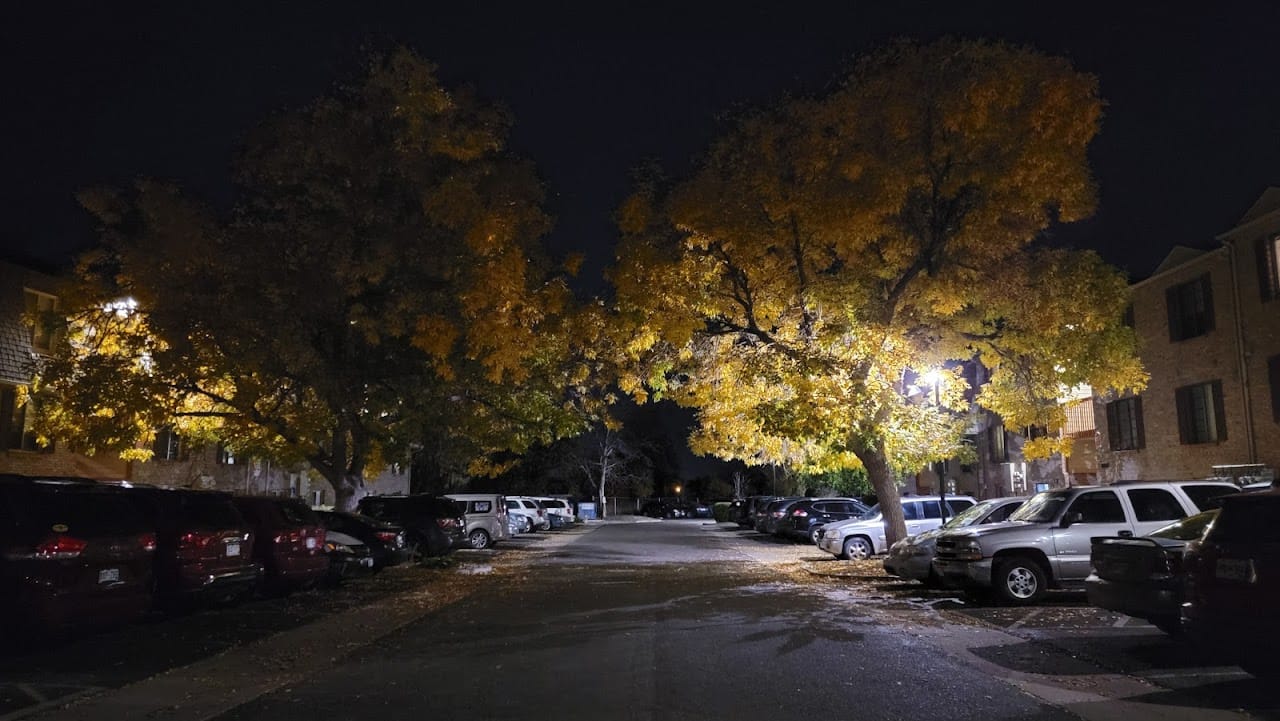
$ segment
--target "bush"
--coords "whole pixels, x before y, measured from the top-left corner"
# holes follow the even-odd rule
[[[714,520],[717,522],[727,522],[731,520],[730,515],[732,504],[729,502],[715,502],[712,507]]]

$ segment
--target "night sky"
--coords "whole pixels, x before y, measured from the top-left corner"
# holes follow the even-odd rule
[[[270,111],[302,104],[355,67],[363,48],[401,41],[437,64],[447,85],[473,84],[481,95],[509,106],[516,120],[512,146],[535,161],[546,182],[557,225],[549,240],[555,251],[587,251],[587,288],[612,256],[612,211],[627,191],[629,170],[650,157],[678,175],[722,128],[720,114],[791,93],[818,91],[839,77],[851,58],[898,36],[927,40],[945,35],[1002,39],[1069,57],[1079,69],[1097,74],[1109,109],[1091,155],[1102,194],[1094,219],[1053,231],[1061,242],[1095,248],[1139,279],[1149,273],[1173,244],[1204,245],[1232,226],[1268,184],[1280,184],[1279,2],[1222,3],[1190,13],[1168,12],[1166,3],[1135,7],[1128,3],[732,3],[602,3],[537,7],[545,3],[352,3],[209,3],[207,14],[182,8],[189,3],[28,3],[9,9],[1,40],[5,81],[3,255],[56,264],[93,241],[90,223],[72,195],[85,186],[126,183],[140,175],[176,180],[191,193],[221,204],[229,199],[227,164],[242,134]]]
[[[402,42],[437,64],[447,85],[468,84],[514,113],[513,148],[538,164],[558,223],[549,240],[554,251],[586,251],[583,290],[597,291],[616,236],[610,214],[627,192],[630,169],[653,157],[676,176],[725,127],[719,118],[728,111],[830,86],[855,57],[899,36],[925,41],[945,35],[1006,40],[1070,58],[1078,69],[1098,74],[1108,107],[1101,134],[1090,151],[1102,201],[1093,219],[1052,231],[1059,243],[1095,248],[1137,279],[1147,276],[1174,244],[1210,246],[1215,235],[1231,228],[1266,186],[1280,183],[1280,2],[1203,3],[1195,13],[1168,11],[1179,4],[987,2],[688,3],[496,3],[270,2],[145,5],[115,1],[87,3],[34,2],[8,7],[0,30],[3,59],[3,211],[0,256],[57,267],[94,241],[88,216],[73,199],[76,190],[95,185],[124,185],[140,175],[175,180],[192,194],[224,206],[229,202],[228,161],[242,134],[272,111],[299,105],[329,89],[335,79],[354,70],[365,49]],[[665,426],[675,438],[682,433],[669,413],[645,411],[635,425]]]

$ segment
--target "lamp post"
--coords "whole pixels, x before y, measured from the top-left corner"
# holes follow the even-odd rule
[[[945,524],[947,519],[946,490],[946,484],[944,476],[945,468],[945,460],[939,460],[934,463],[938,486],[939,507],[941,522]],[[937,369],[930,369],[921,379],[933,387],[935,407],[941,413],[940,396],[940,387],[943,381],[943,373]]]

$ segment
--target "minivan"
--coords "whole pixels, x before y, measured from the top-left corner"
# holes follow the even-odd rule
[[[465,521],[465,535],[468,545],[475,550],[489,548],[500,540],[505,540],[509,538],[506,498],[500,494],[450,494],[445,497],[462,504]]]
[[[233,496],[233,502],[237,509],[252,526],[254,535],[253,556],[264,567],[264,584],[271,592],[282,593],[298,588],[310,588],[322,581],[328,573],[330,562],[324,551],[326,529],[314,511],[299,499],[278,497]]]

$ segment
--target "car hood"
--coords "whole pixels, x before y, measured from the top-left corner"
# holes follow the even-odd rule
[[[938,535],[944,535],[949,538],[964,537],[981,537],[1005,532],[1011,529],[1017,529],[1043,526],[1047,524],[1038,524],[1022,521],[1004,521],[999,523],[985,524],[941,531]]]

